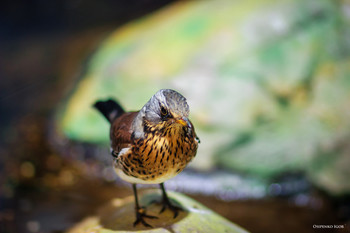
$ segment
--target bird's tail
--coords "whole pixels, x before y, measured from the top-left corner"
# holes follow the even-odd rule
[[[119,104],[115,101],[111,99],[104,101],[97,101],[93,106],[101,112],[107,120],[111,123],[117,118],[122,115],[125,111],[123,109],[120,104]]]

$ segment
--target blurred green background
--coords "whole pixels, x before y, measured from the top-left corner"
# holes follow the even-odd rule
[[[90,59],[85,73],[58,118],[58,126],[69,139],[97,143],[108,142],[108,123],[90,106],[95,100],[111,97],[118,99],[128,110],[138,110],[159,88],[172,88],[186,95],[191,108],[191,117],[202,140],[197,157],[191,165],[197,169],[207,170],[220,167],[260,177],[269,178],[282,173],[295,171],[303,173],[316,185],[335,195],[350,192],[350,168],[349,144],[350,134],[350,67],[349,18],[347,5],[330,1],[280,1],[196,1],[175,3],[153,14],[127,24],[113,32],[101,45]]]
[[[350,2],[326,0],[196,1],[132,1],[111,2],[106,0],[98,4],[91,1],[49,5],[36,1],[38,19],[30,17],[32,24],[45,21],[37,27],[17,23],[27,17],[11,18],[11,12],[27,12],[14,4],[6,4],[7,13],[1,17],[10,21],[0,25],[4,28],[0,48],[2,53],[0,74],[3,73],[1,104],[2,109],[1,158],[0,170],[5,174],[1,177],[0,204],[0,220],[6,232],[62,232],[111,198],[131,195],[130,187],[117,178],[112,170],[109,152],[109,125],[92,106],[95,101],[112,97],[118,100],[126,110],[139,110],[158,89],[173,88],[186,97],[190,106],[190,117],[201,140],[197,156],[184,172],[166,183],[168,188],[184,192],[225,217],[253,232],[316,232],[312,224],[342,224],[349,227],[350,211],[350,103]],[[12,27],[21,29],[21,33],[13,31]]]

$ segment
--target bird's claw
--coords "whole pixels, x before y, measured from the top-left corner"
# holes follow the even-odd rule
[[[143,208],[138,208],[140,209],[136,209],[136,219],[134,223],[133,224],[134,228],[137,224],[142,223],[145,227],[149,227],[152,228],[152,226],[145,221],[144,218],[157,219],[158,219],[158,217],[150,215],[148,215],[146,214],[146,210]]]
[[[163,213],[167,208],[174,213],[174,217],[172,218],[176,218],[178,216],[179,212],[180,211],[184,211],[184,209],[175,205],[171,204],[172,203],[168,200],[164,200],[164,199],[161,201],[154,200],[149,203],[150,204],[157,204],[162,205],[162,207],[160,211],[159,210],[159,214]]]
[[[174,217],[172,218],[176,218],[178,216],[179,212],[180,211],[184,211],[184,209],[180,207],[176,206],[172,204],[171,203],[169,200],[164,200],[160,202],[155,200],[150,203],[150,204],[154,204],[154,203],[163,205],[162,206],[161,211],[160,209],[159,214],[164,212],[167,208],[174,213]]]
[[[159,213],[160,213],[164,212],[166,208],[167,208],[174,213],[174,217],[173,217],[174,219],[178,216],[179,212],[180,211],[184,211],[184,209],[180,207],[174,205],[169,202],[163,202],[163,204],[162,208]]]

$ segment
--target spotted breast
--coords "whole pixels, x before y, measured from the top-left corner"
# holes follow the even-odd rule
[[[131,135],[131,142],[130,146],[121,150],[115,161],[115,170],[119,177],[128,182],[133,183],[155,184],[163,182],[175,176],[183,170],[189,162],[193,159],[196,154],[198,144],[192,124],[189,121],[190,127],[185,128],[181,124],[168,127],[161,126],[157,127],[153,127],[149,122],[145,121],[144,124],[144,137],[138,139]]]

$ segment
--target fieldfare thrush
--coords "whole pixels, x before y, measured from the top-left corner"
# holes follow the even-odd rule
[[[106,101],[98,101],[94,105],[105,117],[111,123],[110,135],[112,155],[114,158],[114,167],[115,171],[120,178],[132,184],[135,198],[136,219],[134,226],[140,223],[148,227],[152,227],[143,218],[158,218],[146,214],[146,209],[139,205],[137,194],[136,184],[159,184],[162,191],[162,202],[163,206],[160,213],[169,208],[174,214],[175,219],[181,209],[170,202],[164,187],[164,182],[180,173],[193,158],[196,154],[199,141],[192,123],[188,118],[189,114],[189,107],[185,97],[173,90],[167,89],[162,89],[152,96],[150,100],[144,105],[140,111],[132,112],[125,112],[121,106],[115,101],[110,99]]]

